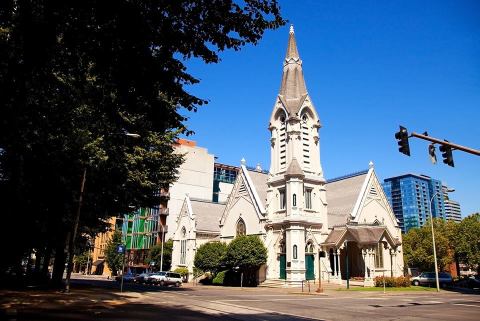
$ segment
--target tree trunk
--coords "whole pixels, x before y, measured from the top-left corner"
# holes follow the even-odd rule
[[[50,260],[52,252],[52,248],[50,244],[48,244],[45,251],[43,256],[42,269],[41,271],[42,275],[43,275],[48,277]]]
[[[58,287],[62,286],[63,275],[64,273],[66,260],[65,245],[65,241],[63,238],[57,245],[55,249],[55,256],[52,277],[52,285],[56,287]]]

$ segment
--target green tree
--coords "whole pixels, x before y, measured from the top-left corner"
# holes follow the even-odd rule
[[[227,251],[225,257],[225,262],[230,268],[237,269],[244,274],[244,284],[253,286],[257,284],[256,273],[260,266],[266,263],[267,257],[267,250],[263,243],[257,235],[246,235],[237,237],[228,244]]]
[[[118,253],[117,249],[118,245],[122,244],[122,233],[116,230],[113,234],[111,239],[107,241],[105,252],[105,259],[106,263],[112,272],[112,275],[117,275],[118,271],[121,271],[123,265],[124,255],[120,253]]]
[[[171,240],[166,241],[163,248],[163,262],[162,271],[169,271],[171,267],[172,258],[173,244],[173,240],[169,239]],[[146,261],[146,264],[150,264],[151,261],[155,262],[155,266],[160,266],[161,260],[162,262],[161,255],[162,251],[161,249],[162,247],[160,243],[150,248]]]
[[[0,271],[14,265],[20,266],[23,257],[34,251],[48,263],[51,255],[55,255],[54,276],[61,281],[64,267],[67,238],[72,232],[80,197],[79,188],[85,171],[86,181],[78,234],[99,232],[106,228],[102,218],[130,211],[130,207],[150,207],[158,204],[157,191],[173,182],[182,157],[173,153],[173,144],[180,133],[190,133],[185,124],[185,110],[195,110],[208,101],[190,94],[185,87],[199,82],[187,71],[185,60],[194,57],[209,63],[219,63],[218,53],[227,49],[239,50],[245,44],[257,44],[266,30],[284,25],[276,0],[214,1],[166,1],[155,3],[144,0],[71,1],[28,0],[24,1],[3,1],[0,7],[0,193],[5,201],[2,205],[3,225],[15,226],[18,212],[30,223],[21,227],[30,238],[22,238],[7,248],[0,266]],[[5,238],[18,239],[15,231],[7,228]],[[129,132],[140,134],[140,139],[132,140],[124,135]]]
[[[423,271],[434,271],[434,261],[432,241],[431,226],[430,220],[423,227],[410,229],[403,237],[403,250],[405,263],[410,267],[416,267]],[[437,260],[439,269],[442,270],[451,263],[453,262],[454,252],[451,237],[452,234],[453,222],[446,222],[441,219],[434,219],[434,228],[436,248]]]
[[[221,268],[224,263],[224,259],[227,249],[227,245],[222,242],[214,241],[216,242],[209,242],[202,245],[198,248],[195,254],[194,263],[195,267],[205,272],[210,272],[215,276]]]
[[[80,272],[81,271],[85,270],[88,268],[87,265],[89,262],[91,266],[92,260],[91,252],[90,254],[88,250],[74,257],[74,262],[77,266]]]
[[[460,262],[465,264],[474,270],[476,268],[478,273],[480,273],[480,213],[475,213],[465,218],[458,224],[458,227],[456,233],[453,237],[453,241],[455,248],[456,256]]]

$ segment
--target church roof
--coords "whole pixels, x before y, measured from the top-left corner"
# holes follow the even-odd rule
[[[280,99],[290,116],[295,116],[299,111],[307,95],[307,91],[304,79],[302,65],[297,48],[293,26],[291,26],[290,30],[286,56],[284,64],[282,79],[279,95]]]
[[[304,173],[304,172],[301,167],[296,158],[292,158],[292,159],[286,171],[285,175],[288,176],[305,176]]]
[[[248,170],[248,173],[250,177],[262,204],[265,208],[266,203],[268,186],[267,185],[268,174],[263,172]]]
[[[337,227],[333,229],[323,244],[333,244],[337,245],[341,244],[345,240],[351,240],[356,242],[359,244],[375,244],[379,242],[385,234],[386,239],[393,245],[399,245],[401,242],[397,239],[392,237],[385,226],[359,225],[347,225],[342,227]]]
[[[326,195],[328,203],[328,221],[329,227],[346,224],[360,194],[362,187],[367,175],[368,171],[365,171],[357,173],[337,179],[331,180],[326,184]]]
[[[209,201],[201,200],[197,200],[191,199],[190,202],[191,202],[192,210],[195,216],[196,223],[196,227],[197,231],[220,233],[219,221],[221,217],[226,205],[221,203],[214,203]]]

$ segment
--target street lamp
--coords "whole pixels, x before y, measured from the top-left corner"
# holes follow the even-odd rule
[[[433,200],[440,192],[441,191],[436,191],[433,195],[430,200],[430,207],[431,225],[432,239],[433,249],[434,259],[435,275],[437,292],[441,291],[440,290],[439,284],[438,269],[435,240],[434,232],[433,213]],[[454,189],[447,189],[446,192],[453,192],[456,190]]]
[[[161,252],[160,270],[161,273],[163,270],[163,264],[164,246],[165,235],[164,230],[164,226],[161,221],[161,218],[159,221],[161,226],[162,232]]]

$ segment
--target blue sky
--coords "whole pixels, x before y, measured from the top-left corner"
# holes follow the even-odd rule
[[[457,151],[453,151],[455,168],[441,163],[441,155],[437,148],[438,165],[432,165],[427,154],[428,142],[410,138],[411,158],[399,153],[394,135],[400,125],[419,133],[426,131],[432,136],[480,150],[480,1],[307,1],[280,1],[283,16],[294,25],[299,52],[302,60],[307,88],[324,126],[320,129],[321,159],[326,178],[332,178],[368,168],[371,159],[380,179],[409,172],[438,178],[457,191],[450,196],[461,203],[463,216],[480,211],[480,157]],[[189,88],[190,92],[211,102],[196,113],[188,113],[188,127],[196,132],[189,137],[218,157],[219,162],[238,166],[243,156],[251,167],[259,163],[267,170],[270,162],[268,121],[280,86],[282,65],[286,50],[289,24],[281,29],[267,32],[259,45],[246,47],[238,52],[221,53],[222,61],[216,65],[206,65],[193,59],[187,63],[190,72],[202,82]]]

